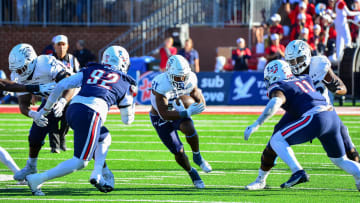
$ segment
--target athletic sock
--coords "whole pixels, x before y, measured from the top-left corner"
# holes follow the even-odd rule
[[[203,161],[202,162],[202,157],[200,153],[200,151],[198,152],[193,152],[193,160],[197,165],[201,165]]]
[[[19,168],[15,162],[7,151],[1,147],[0,148],[0,161],[6,165],[14,174],[20,170]]]
[[[37,166],[37,158],[32,158],[30,156],[27,162],[27,163],[29,166],[34,167],[36,168]]]
[[[41,173],[41,176],[42,182],[53,179],[59,177],[61,177],[81,169],[86,165],[86,162],[77,158],[74,157],[74,158],[64,161],[59,164],[55,167],[43,173]]]
[[[94,170],[97,174],[101,174],[104,166],[106,157],[111,143],[111,137],[109,133],[102,142],[98,142],[96,146],[95,153],[95,157]]]
[[[259,174],[257,180],[261,182],[266,182],[266,180],[269,174],[270,174],[270,170],[268,171],[263,171],[260,167],[259,172]]]

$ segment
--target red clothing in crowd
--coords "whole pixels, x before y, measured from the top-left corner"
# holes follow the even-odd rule
[[[300,25],[297,25],[291,29],[290,38],[291,41],[297,39],[298,39],[299,35],[300,37],[301,30]],[[311,27],[307,24],[305,24],[305,29],[306,27],[309,31],[308,38],[309,39],[313,37],[313,26]]]
[[[277,26],[273,25],[270,27],[270,33],[272,34],[276,34],[274,33],[279,34],[283,35],[284,33],[283,26],[280,24],[276,25]]]
[[[290,19],[292,25],[297,23],[297,19],[299,12],[299,5],[298,5],[293,9],[295,10],[292,10],[288,16]],[[315,9],[315,8],[314,4],[309,3],[307,6],[307,8],[306,15],[307,13],[306,21],[309,22],[310,18],[309,19],[308,14],[311,18],[311,23],[313,23],[312,19],[312,15],[313,16],[316,14]]]
[[[274,45],[270,45],[270,46],[266,48],[265,53],[266,54],[273,54],[277,52],[279,51],[277,50],[281,50],[284,54],[285,50],[285,46],[281,44],[277,45],[279,46]]]
[[[177,49],[174,47],[170,47],[172,48],[169,48],[170,55],[169,57],[164,48],[161,48],[159,52],[160,52],[160,68],[163,72],[166,68],[166,64],[168,59],[171,55],[175,55],[177,53]]]

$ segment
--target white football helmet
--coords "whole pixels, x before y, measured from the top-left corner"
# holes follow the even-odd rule
[[[29,77],[32,73],[34,69],[35,66],[29,64],[32,62],[37,58],[37,54],[33,48],[30,44],[22,43],[23,44],[19,44],[12,48],[12,49],[9,54],[9,70],[15,75],[18,80],[18,81],[22,81]]]
[[[116,70],[118,70],[126,74],[130,65],[130,60],[129,55],[126,49],[120,46],[114,45],[115,46],[111,46],[106,49],[103,54],[101,63],[109,66]]]
[[[309,45],[305,42],[301,40],[293,40],[286,46],[285,53],[285,59],[289,64],[293,73],[296,75],[299,75],[305,71],[310,64],[311,56],[311,51]]]
[[[294,77],[288,63],[284,61],[280,60],[274,60],[269,63],[266,66],[264,70],[264,79],[267,87],[268,87],[274,83],[280,81]]]
[[[179,55],[172,55],[168,60],[166,66],[166,70],[169,80],[174,88],[177,90],[180,90],[185,88],[185,84],[189,77],[191,70],[188,62],[183,56]]]

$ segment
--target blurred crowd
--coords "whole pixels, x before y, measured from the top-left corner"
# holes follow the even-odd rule
[[[236,40],[237,48],[231,51],[231,59],[227,59],[223,56],[218,55],[216,60],[215,71],[262,71],[266,64],[275,59],[283,59],[286,45],[291,41],[297,39],[306,41],[312,49],[312,55],[326,55],[335,67],[341,59],[343,54],[343,50],[347,47],[357,46],[358,37],[360,22],[360,0],[284,0],[277,13],[273,14],[269,19],[265,19],[260,27],[254,28],[254,33],[256,46],[251,49],[247,48],[244,38],[239,38]]]

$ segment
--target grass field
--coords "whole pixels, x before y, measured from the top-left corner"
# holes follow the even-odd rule
[[[260,156],[271,134],[273,126],[280,117],[274,117],[264,125],[247,141],[243,141],[243,130],[258,116],[254,115],[202,115],[194,116],[195,125],[200,136],[200,147],[203,155],[213,167],[213,172],[207,174],[199,172],[206,185],[206,189],[199,190],[194,188],[189,177],[175,162],[172,156],[160,141],[151,125],[147,115],[136,115],[136,121],[130,126],[126,126],[120,123],[120,115],[109,115],[106,125],[112,133],[112,143],[107,162],[115,176],[115,191],[106,194],[101,193],[89,184],[88,180],[93,166],[93,161],[85,169],[64,177],[53,180],[44,184],[42,190],[48,195],[44,197],[33,197],[28,186],[18,185],[14,180],[0,181],[0,202],[60,202],[64,201],[81,202],[138,202],[142,201],[151,202],[315,202],[360,202],[360,193],[356,190],[354,178],[334,166],[326,156],[318,140],[293,147],[300,162],[311,177],[309,183],[302,184],[290,189],[280,189],[279,185],[284,182],[290,177],[291,173],[287,166],[279,159],[268,180],[269,189],[261,191],[244,191],[244,186],[256,179],[260,162]],[[19,114],[0,114],[0,145],[8,151],[16,161],[20,168],[24,167],[28,154],[27,134],[32,121]],[[61,161],[71,158],[73,154],[72,145],[73,136],[71,131],[67,138],[68,151],[51,155],[47,139],[39,157],[38,170],[43,171],[55,166]],[[342,120],[348,126],[355,145],[360,146],[360,116],[341,116]],[[10,177],[11,173],[4,165],[0,163],[0,174]],[[181,135],[186,150],[192,161],[191,151],[183,135]],[[194,167],[198,168],[191,162]]]

